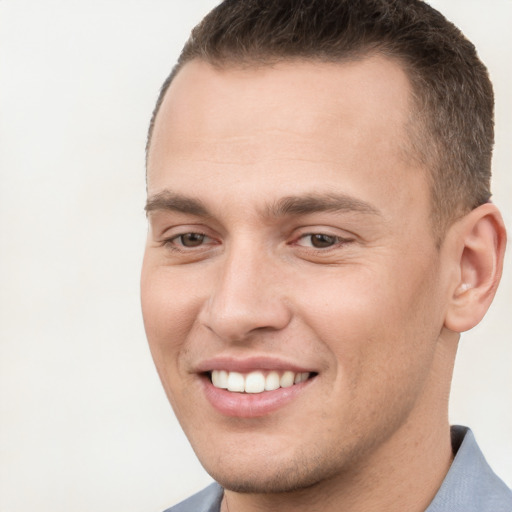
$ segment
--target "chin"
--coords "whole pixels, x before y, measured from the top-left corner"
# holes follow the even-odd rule
[[[332,461],[322,461],[315,457],[311,459],[304,457],[296,457],[291,460],[279,460],[275,457],[269,456],[262,461],[253,459],[242,464],[221,465],[217,464],[214,468],[204,465],[206,470],[223,488],[237,493],[258,494],[290,493],[310,488],[333,477],[337,471]]]
[[[222,487],[233,492],[251,494],[273,494],[297,492],[314,486],[320,482],[323,478],[316,478],[312,475],[308,474],[285,474],[272,472],[264,476],[256,477],[253,475],[237,476],[233,475],[220,475],[216,476],[213,472],[211,475]]]

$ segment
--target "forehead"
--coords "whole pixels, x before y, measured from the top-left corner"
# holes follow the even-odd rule
[[[148,159],[148,190],[150,195],[158,193],[164,188],[180,189],[194,186],[198,192],[203,185],[205,194],[222,183],[225,188],[245,194],[260,191],[264,194],[282,188],[282,195],[293,195],[324,187],[328,191],[343,181],[343,193],[353,194],[358,185],[371,183],[377,193],[386,183],[387,193],[403,194],[410,178],[422,173],[408,156],[408,128],[410,116],[411,93],[409,79],[398,62],[382,57],[372,57],[361,60],[341,63],[297,61],[254,67],[229,66],[216,67],[199,60],[189,62],[180,70],[167,92],[156,119]]]
[[[394,60],[376,56],[360,60],[337,63],[327,63],[297,60],[275,64],[245,67],[230,65],[216,68],[204,61],[194,60],[186,64],[174,79],[166,94],[157,117],[152,143],[163,142],[167,145],[171,140],[160,140],[167,128],[172,128],[174,135],[198,139],[204,134],[210,135],[214,132],[221,136],[242,136],[248,134],[246,121],[250,117],[252,130],[290,128],[303,133],[314,130],[318,121],[328,125],[358,121],[361,126],[372,121],[374,129],[384,129],[394,122],[401,126],[407,122],[410,110],[410,83],[401,66]],[[393,105],[393,110],[386,110],[387,105]]]

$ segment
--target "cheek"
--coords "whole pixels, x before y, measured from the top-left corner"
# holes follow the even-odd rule
[[[335,419],[333,424],[350,426],[356,438],[379,436],[392,431],[402,422],[419,401],[431,368],[437,339],[435,329],[424,320],[429,317],[425,310],[429,295],[428,280],[411,275],[405,286],[400,280],[391,280],[383,275],[379,281],[374,274],[362,272],[358,277],[355,272],[337,285],[333,281],[327,292],[319,293],[316,286],[304,291],[303,317],[330,355],[331,364],[329,371],[331,386],[324,400],[324,410]],[[374,429],[382,430],[378,435]]]
[[[146,334],[154,363],[169,401],[178,418],[186,417],[189,411],[189,407],[182,408],[183,403],[192,404],[195,398],[190,389],[190,376],[183,366],[188,349],[187,340],[194,326],[196,315],[198,300],[188,285],[184,287],[166,267],[151,269],[146,266],[143,270],[141,281],[141,304]]]
[[[381,373],[386,378],[394,373],[389,369],[394,367],[397,373],[409,373],[408,367],[422,365],[422,357],[431,352],[438,333],[436,323],[431,320],[437,313],[431,310],[437,306],[433,302],[435,283],[429,265],[409,264],[402,262],[402,264],[390,264],[379,267],[355,267],[344,269],[335,269],[331,275],[319,276],[301,283],[302,294],[301,315],[324,344],[341,367],[340,372],[350,372],[351,385],[356,386],[361,374]]]
[[[150,349],[156,366],[162,380],[167,380],[176,374],[175,370],[180,359],[180,355],[185,349],[185,341],[195,322],[198,301],[189,288],[182,288],[167,267],[150,269],[146,264],[143,268],[141,283],[141,303],[145,329]]]
[[[150,343],[160,340],[180,339],[180,335],[186,331],[194,320],[199,298],[196,292],[200,291],[187,277],[178,272],[174,272],[172,267],[153,266],[145,261],[141,279],[141,303],[145,327]]]
[[[301,315],[328,339],[338,339],[342,347],[346,341],[359,338],[360,343],[371,343],[373,339],[393,330],[403,312],[407,298],[398,293],[395,283],[390,282],[386,275],[379,275],[377,271],[361,267],[353,266],[349,268],[336,268],[331,272],[318,273],[312,278],[303,280],[296,290],[301,290],[300,302]]]

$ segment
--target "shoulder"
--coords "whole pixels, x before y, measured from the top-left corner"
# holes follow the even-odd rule
[[[214,483],[204,489],[178,504],[163,512],[220,512],[220,505],[223,495],[223,489],[216,483]]]

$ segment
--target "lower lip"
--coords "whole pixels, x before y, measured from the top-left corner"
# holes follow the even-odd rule
[[[232,392],[214,387],[209,378],[205,376],[203,378],[204,389],[206,397],[210,403],[217,411],[226,416],[245,418],[251,418],[260,417],[271,413],[287,405],[299,395],[314,380],[311,378],[301,383],[285,388],[281,388],[271,391],[265,391],[261,393],[246,393]]]

